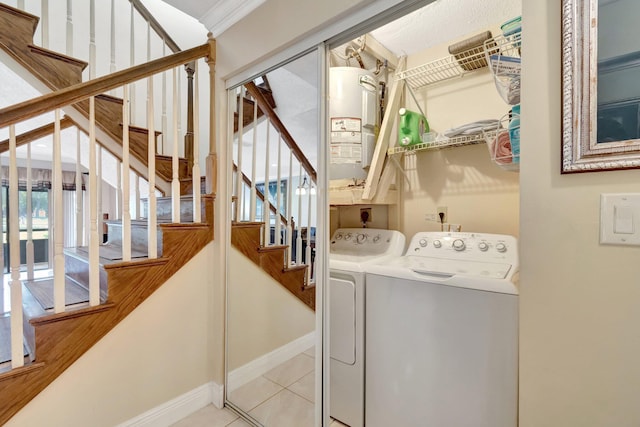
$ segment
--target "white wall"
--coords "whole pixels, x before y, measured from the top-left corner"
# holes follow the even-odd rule
[[[558,426],[569,427],[640,426],[640,409],[637,398],[640,394],[640,341],[638,337],[640,286],[638,286],[640,249],[636,247],[603,246],[599,244],[599,196],[607,192],[638,192],[639,170],[560,175],[561,115],[561,9],[557,0],[523,1],[523,92],[521,137],[522,141],[520,232],[521,273],[520,278],[520,427]]]
[[[228,329],[228,370],[233,370],[290,342],[315,330],[315,313],[296,297],[236,249],[232,247],[230,255],[230,281],[233,285],[229,287],[229,299],[227,325]]]
[[[85,354],[7,423],[7,427],[44,425],[75,427],[106,427],[121,423],[211,381],[212,377],[213,358],[211,342],[212,330],[212,303],[213,275],[211,263],[213,245],[209,244],[139,307]]]

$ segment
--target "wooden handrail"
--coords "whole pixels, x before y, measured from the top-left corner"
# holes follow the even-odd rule
[[[19,135],[16,138],[16,146],[19,147],[54,133],[54,123],[47,124]],[[73,121],[69,117],[65,116],[60,121],[60,130],[65,129],[74,125]],[[9,139],[0,142],[0,153],[8,152],[9,148]]]
[[[254,82],[250,82],[244,85],[248,91],[258,104],[258,106],[271,121],[271,122],[278,131],[289,148],[297,159],[302,165],[304,169],[310,177],[313,182],[317,182],[317,173],[295,141],[279,118],[276,112],[271,107],[268,102],[257,87]]]
[[[287,218],[277,211],[277,209],[274,205],[270,203],[270,211],[275,214],[280,216],[281,222],[286,226],[288,222]],[[256,194],[260,200],[264,203],[265,199],[265,195],[261,191],[256,188]],[[249,187],[251,187],[252,183],[250,179],[243,173],[242,175],[244,183]],[[237,172],[237,166],[234,162],[233,167],[234,172]]]
[[[210,44],[206,43],[200,46],[123,70],[44,95],[15,105],[0,109],[0,128],[11,125],[68,105],[76,103],[89,97],[97,95],[149,76],[159,73],[200,58],[210,56]]]
[[[164,42],[171,50],[174,53],[180,52],[181,50],[176,43],[164,29],[151,13],[144,5],[140,0],[129,0],[134,7],[140,14],[150,25],[153,30],[157,33]]]

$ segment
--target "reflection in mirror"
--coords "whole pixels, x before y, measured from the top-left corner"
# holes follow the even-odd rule
[[[635,0],[562,0],[563,10],[562,64],[563,74],[563,126],[562,173],[580,172],[640,167],[640,86],[636,83],[640,77],[640,51],[637,43],[640,33],[636,18],[640,12],[640,3]]]
[[[227,338],[226,379],[227,403],[258,425],[277,427],[282,425],[313,426],[315,418],[315,292],[316,178],[319,131],[319,67],[318,54],[314,51],[229,91],[229,127],[233,126],[233,190],[233,219],[227,293]]]
[[[636,0],[599,0],[598,7],[598,56],[597,119],[597,143],[640,139],[640,84],[640,52],[637,41],[640,36],[640,29],[634,19],[627,26],[623,24],[631,17],[640,16],[640,3]]]

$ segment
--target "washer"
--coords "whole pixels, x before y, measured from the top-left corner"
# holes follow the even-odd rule
[[[331,239],[329,263],[330,267],[329,295],[330,307],[329,319],[330,347],[330,416],[352,427],[364,426],[364,351],[365,311],[364,307],[366,286],[365,281],[365,270],[368,265],[402,255],[405,245],[405,237],[401,232],[390,230],[354,228],[343,228],[336,231]]]
[[[518,268],[517,240],[511,236],[471,233],[420,232],[413,237],[404,256],[380,264],[368,265],[366,279],[366,386],[365,419],[367,427],[396,425],[406,427],[442,426],[451,427],[515,427],[517,423],[518,353],[518,293],[516,285]]]

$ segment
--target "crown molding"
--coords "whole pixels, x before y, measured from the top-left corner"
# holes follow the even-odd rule
[[[219,0],[214,2],[213,6],[199,19],[211,33],[216,37],[218,36],[231,26],[240,20],[266,1],[266,0]]]

